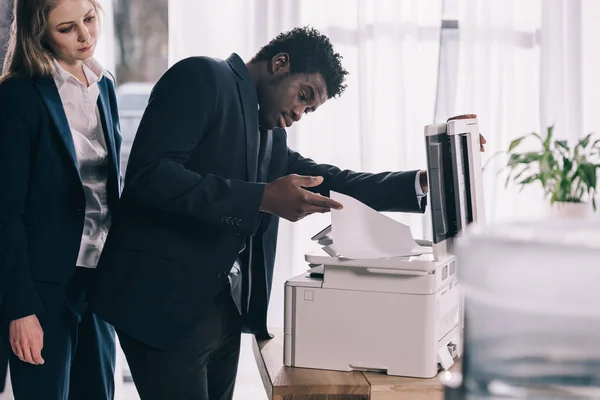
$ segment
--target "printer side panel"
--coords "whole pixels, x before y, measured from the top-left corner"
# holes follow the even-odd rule
[[[284,357],[283,364],[286,366],[293,366],[294,352],[295,352],[294,345],[294,341],[295,303],[294,305],[295,299],[294,297],[295,293],[295,287],[286,283],[284,290]]]

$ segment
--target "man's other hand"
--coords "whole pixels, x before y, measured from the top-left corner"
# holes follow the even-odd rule
[[[36,365],[44,364],[44,360],[41,355],[43,344],[43,331],[36,315],[30,315],[10,322],[9,331],[9,339],[13,353],[18,357],[21,361]]]
[[[315,187],[319,185],[323,182],[323,177],[299,176],[301,175],[292,174],[280,178],[273,182],[267,184],[264,191],[260,207],[260,211],[272,214],[285,219],[294,222],[314,213],[324,213],[330,211],[331,208],[338,209],[342,208],[341,204],[327,197],[302,189],[305,187]]]
[[[472,119],[477,118],[477,114],[464,114],[462,115],[456,116],[449,118],[447,122],[454,120],[463,119]],[[484,146],[487,142],[484,136],[480,134],[480,150],[481,152],[485,152],[485,148]]]

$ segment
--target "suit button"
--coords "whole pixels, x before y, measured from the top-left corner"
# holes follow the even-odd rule
[[[234,234],[238,237],[242,237],[244,235],[240,232],[237,232]]]

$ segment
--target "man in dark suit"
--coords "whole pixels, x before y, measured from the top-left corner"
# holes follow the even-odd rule
[[[327,197],[332,190],[350,195],[378,210],[423,212],[426,200],[417,194],[426,188],[427,176],[419,171],[366,174],[315,163],[287,147],[285,127],[289,127],[306,113],[316,111],[326,100],[342,94],[346,73],[328,38],[309,28],[297,28],[274,39],[246,64],[234,53],[226,61],[198,56],[181,61],[168,70],[154,88],[132,148],[123,195],[99,264],[100,280],[93,306],[96,313],[115,326],[141,399],[232,399],[242,331],[269,338],[266,326],[267,307],[271,288],[279,217],[295,221],[313,213],[343,206]]]

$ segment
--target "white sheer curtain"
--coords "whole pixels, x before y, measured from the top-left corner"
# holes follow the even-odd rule
[[[300,1],[263,0],[169,0],[169,65],[187,57],[201,55],[225,59],[234,51],[245,60],[249,60],[266,42],[279,33],[298,25]]]
[[[545,0],[542,11],[542,29],[541,42],[542,56],[541,63],[542,79],[541,95],[542,124],[555,124],[558,133],[569,139],[574,140],[590,132],[600,133],[600,122],[596,115],[600,107],[597,93],[600,88],[600,51],[597,41],[600,36],[600,3],[596,0]]]
[[[459,0],[460,38],[456,112],[475,112],[480,116],[481,128],[489,143],[486,158],[496,151],[507,149],[511,140],[528,133],[544,131],[550,124],[555,126],[557,136],[574,141],[592,131],[600,133],[600,125],[595,114],[600,108],[596,93],[600,85],[598,74],[600,66],[598,46],[592,42],[600,36],[597,20],[600,15],[600,2],[593,0]],[[519,192],[514,186],[505,189],[503,176],[496,175],[505,159],[499,158],[488,164],[484,177],[488,221],[541,218],[546,215],[548,206],[540,188],[532,187]],[[534,141],[524,144],[534,146]]]
[[[460,29],[458,74],[456,108],[456,113],[469,112],[478,114],[482,132],[488,141],[488,152],[484,157],[484,163],[488,154],[501,149],[507,149],[511,140],[533,131],[539,132],[540,53],[538,38],[541,22],[541,0],[459,0],[459,25]],[[538,211],[539,203],[517,199],[512,192],[504,189],[504,181],[495,175],[500,163],[491,163],[485,171],[485,194],[487,219],[492,220],[534,214]],[[534,199],[541,194],[534,190],[528,198]]]
[[[204,1],[169,0],[170,64],[189,55],[208,55],[224,58],[234,51],[247,60],[277,34],[296,26],[311,25],[329,37],[337,50],[344,58],[343,64],[350,73],[346,92],[338,99],[331,100],[316,113],[311,115],[288,131],[290,147],[317,161],[355,170],[370,171],[420,169],[426,166],[423,135],[423,126],[433,121],[436,92],[442,0],[327,0],[282,1],[278,0],[240,0]],[[283,309],[283,285],[286,279],[305,270],[304,254],[316,248],[309,238],[329,223],[329,215],[318,215],[295,224],[282,221],[269,319],[272,325],[282,325]],[[399,219],[410,224],[416,237],[423,236],[423,216],[395,215]]]
[[[584,133],[591,132],[595,132],[600,135],[600,119],[598,113],[600,109],[600,97],[597,92],[600,90],[600,47],[598,44],[598,38],[600,38],[600,2],[596,0],[582,0],[581,3],[581,40],[582,73],[583,79],[582,81],[583,113],[582,117],[583,121],[582,129]]]
[[[99,2],[103,10],[101,17],[101,35],[96,47],[95,58],[99,61],[102,66],[113,74],[116,74],[115,67],[115,62],[116,52],[114,27],[113,0],[100,0]]]

